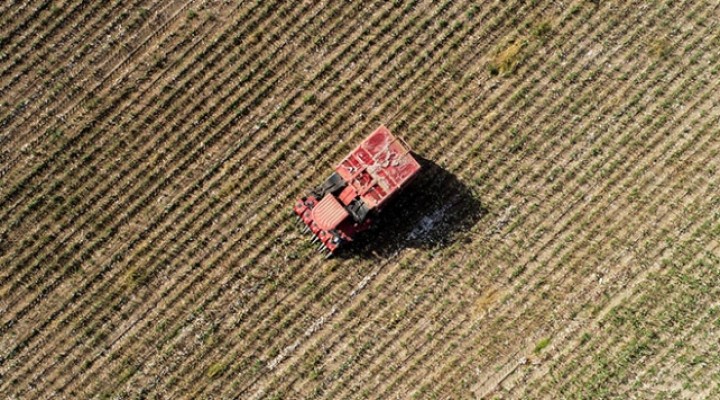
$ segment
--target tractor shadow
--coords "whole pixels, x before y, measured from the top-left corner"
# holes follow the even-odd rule
[[[445,247],[462,238],[462,234],[477,223],[488,211],[470,189],[453,174],[432,161],[413,154],[422,167],[421,174],[390,203],[376,219],[373,228],[359,235],[354,242],[337,253],[337,258],[360,258],[387,257],[405,248],[413,248],[428,249]]]

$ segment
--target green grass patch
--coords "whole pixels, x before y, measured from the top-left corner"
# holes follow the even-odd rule
[[[534,349],[534,353],[539,353],[551,344],[551,338],[542,338],[536,345]]]

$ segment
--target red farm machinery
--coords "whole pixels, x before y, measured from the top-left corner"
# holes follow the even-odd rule
[[[421,168],[417,160],[413,157],[407,144],[393,135],[385,126],[380,126],[343,159],[335,168],[333,173],[319,186],[312,190],[305,196],[297,200],[293,210],[305,226],[304,230],[312,234],[314,243],[319,241],[319,249],[327,253],[328,258],[345,244],[352,241],[356,234],[369,228],[373,220],[386,204],[418,174]]]

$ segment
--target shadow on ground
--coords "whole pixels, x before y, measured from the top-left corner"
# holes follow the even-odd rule
[[[466,231],[487,213],[486,209],[467,186],[454,175],[432,161],[414,154],[422,168],[421,174],[385,208],[375,221],[373,228],[361,234],[353,243],[339,251],[336,256],[340,258],[370,258],[378,256],[386,257],[404,248],[435,248],[448,246],[462,237],[462,233]]]

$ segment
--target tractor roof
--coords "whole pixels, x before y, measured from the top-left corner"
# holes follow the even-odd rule
[[[349,214],[343,205],[331,194],[327,194],[312,210],[312,215],[313,219],[320,228],[321,229],[328,231],[336,228]]]

